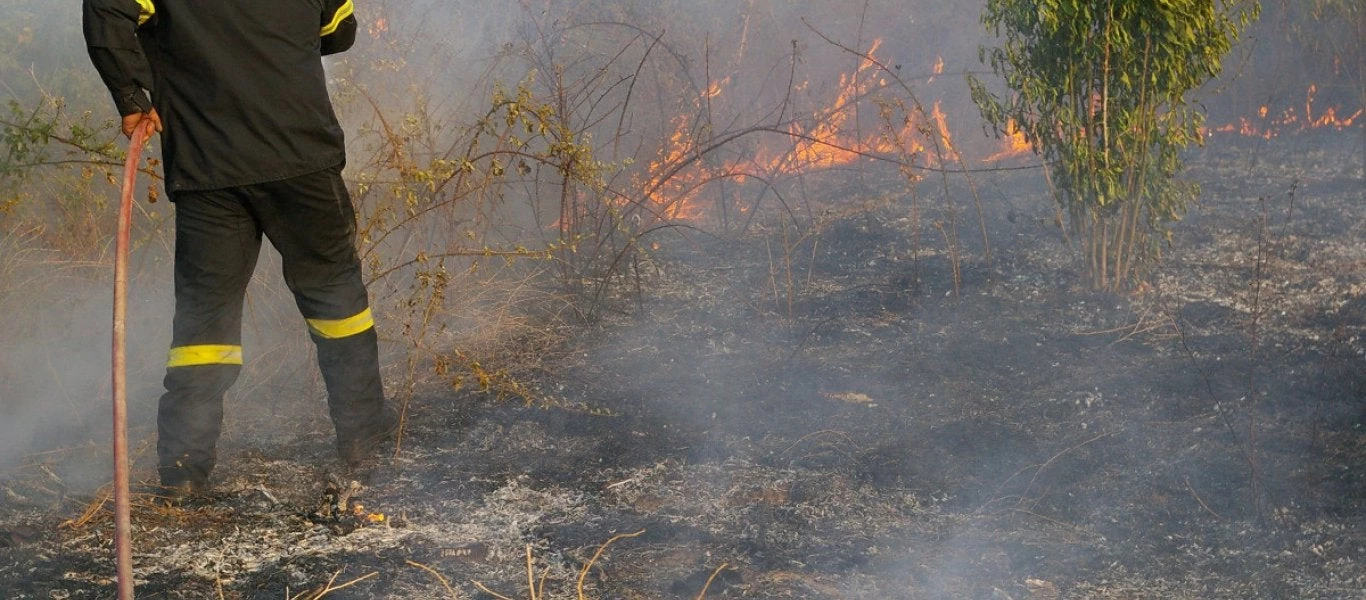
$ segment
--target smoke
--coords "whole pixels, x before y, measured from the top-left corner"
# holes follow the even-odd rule
[[[38,264],[27,286],[0,294],[0,305],[7,316],[0,333],[7,345],[0,368],[0,413],[0,468],[9,469],[32,459],[37,452],[70,453],[78,458],[91,454],[91,445],[106,449],[110,435],[112,278],[108,269],[95,266],[61,274],[62,265]],[[169,328],[155,326],[169,323],[170,304],[164,291],[139,285],[132,287],[127,317],[130,336],[128,341],[130,418],[134,425],[132,439],[136,440],[149,434],[146,425],[156,399],[155,357],[164,356]],[[64,465],[79,473],[96,467],[82,463],[90,458],[80,458]],[[78,477],[69,482],[77,487],[96,482]]]
[[[64,265],[55,258],[22,265],[6,273],[7,280],[26,284],[0,292],[0,307],[8,317],[0,329],[7,344],[0,370],[0,470],[28,464],[47,464],[58,471],[72,492],[103,484],[108,476],[107,452],[110,438],[111,380],[112,265],[103,261],[85,266]],[[248,294],[243,343],[249,362],[229,399],[230,405],[249,398],[252,405],[270,405],[268,412],[246,406],[231,408],[227,428],[236,435],[246,431],[252,438],[270,437],[291,429],[284,421],[312,413],[325,414],[320,384],[316,379],[306,329],[280,279],[278,254],[265,250]],[[171,265],[163,246],[144,245],[131,255],[126,347],[130,446],[137,464],[148,466],[155,434],[155,414],[170,336],[173,307]],[[19,261],[33,260],[32,254],[19,254]]]
[[[745,224],[702,220],[642,240],[670,259],[654,265],[647,254],[630,275],[651,283],[652,270],[710,285],[699,289],[638,292],[631,324],[591,351],[586,369],[566,376],[582,398],[607,382],[641,409],[642,427],[671,428],[686,454],[681,460],[704,464],[734,456],[770,468],[835,474],[855,482],[841,488],[915,492],[949,510],[978,514],[1008,502],[1022,510],[1062,516],[1052,524],[1094,523],[1128,506],[1132,496],[1200,501],[1206,511],[1236,516],[1242,446],[1169,424],[1206,411],[1209,394],[1235,401],[1242,389],[1202,391],[1212,373],[1226,384],[1257,365],[1210,359],[1193,364],[1175,349],[1156,359],[1161,382],[1137,378],[1128,345],[1105,345],[1128,328],[1150,325],[1114,321],[1118,300],[1065,294],[1070,283],[1060,243],[1039,249],[1028,240],[1056,237],[1046,187],[1040,180],[988,179],[969,191],[960,179],[923,194],[907,190],[905,177],[844,167],[783,180],[779,199],[742,180],[735,195],[778,217],[778,226],[748,229],[762,244],[731,251],[705,248]],[[564,192],[553,164],[497,164],[511,174],[479,188],[439,187],[468,148],[508,150],[508,138],[538,135],[505,126],[506,109],[493,103],[528,89],[528,108],[546,104],[590,147],[602,167],[603,195],[644,203],[649,167],[677,143],[696,149],[735,133],[697,163],[713,167],[763,156],[793,143],[790,128],[811,130],[840,95],[868,52],[882,65],[859,75],[876,80],[879,92],[857,97],[859,110],[847,129],[873,140],[904,116],[886,109],[907,98],[943,108],[954,143],[965,155],[987,156],[996,142],[983,135],[962,79],[964,71],[982,73],[977,47],[990,41],[978,23],[981,2],[621,2],[463,0],[360,2],[357,48],[325,61],[349,142],[348,175],[362,213],[368,273],[380,318],[392,393],[410,384],[402,370],[479,336],[522,334],[523,315],[509,313],[533,304],[538,317],[566,304],[561,291],[524,283],[556,268],[456,253],[548,243],[557,236]],[[62,450],[74,485],[100,484],[108,432],[109,288],[107,249],[76,259],[56,251],[33,251],[54,236],[31,237],[18,216],[0,210],[0,470],[42,460],[38,453]],[[244,337],[248,366],[230,397],[225,443],[245,444],[285,435],[327,437],[322,395],[303,325],[280,281],[278,256],[263,252],[248,303]],[[15,17],[0,25],[0,67],[7,89],[25,107],[41,92],[66,98],[71,110],[113,116],[108,98],[83,56],[75,0],[0,0]],[[168,224],[143,215],[131,291],[129,397],[135,447],[151,437],[172,312]],[[981,572],[970,555],[990,543],[991,522],[941,528],[927,546],[941,551],[901,548],[913,556],[882,559],[881,574],[915,573],[922,587],[949,595]],[[71,170],[48,171],[23,183],[27,203],[114,198],[114,189]],[[981,191],[996,255],[993,269],[983,266],[985,250],[964,226],[960,249],[968,269],[950,249],[951,217],[968,223],[967,199]],[[782,228],[802,212],[815,234],[796,241]],[[926,212],[942,195],[963,201],[962,214]],[[449,201],[454,208],[434,219],[413,217],[426,205]],[[1203,257],[1228,267],[1232,234],[1220,238],[1224,255]],[[1225,319],[1226,332],[1205,332],[1212,346],[1241,325]],[[877,434],[864,439],[840,438],[841,427]],[[590,316],[613,315],[585,293]],[[619,255],[584,260],[583,275]],[[728,472],[697,485],[723,489]],[[469,170],[490,173],[494,159],[483,158]],[[1092,431],[1098,422],[1120,423],[1119,432]],[[1211,306],[1228,290],[1201,290]],[[1019,330],[998,333],[996,325],[1011,318]],[[1324,411],[1339,420],[1355,416],[1332,406]],[[1211,100],[1211,105],[1243,107],[1244,101]],[[837,200],[869,198],[870,208]],[[632,279],[619,274],[599,277],[613,283]],[[1105,338],[1076,332],[1121,331]]]
[[[26,159],[52,163],[69,157],[62,149],[28,147],[42,155],[15,153],[14,138],[8,138],[8,158],[0,164],[0,180],[7,190],[0,199],[0,296],[0,341],[0,468],[5,470],[36,459],[33,453],[47,450],[87,456],[92,442],[106,448],[109,434],[111,286],[107,282],[113,267],[101,268],[104,240],[81,235],[104,220],[100,210],[111,205],[117,191],[97,180],[80,177],[79,170],[43,165],[29,172],[19,165]],[[90,67],[81,36],[79,1],[4,0],[0,7],[7,17],[0,29],[0,94],[9,105],[3,117],[8,124],[33,124],[49,118],[63,121],[55,131],[64,136],[64,122],[83,123],[84,111],[98,111],[94,124],[112,120],[109,96]],[[129,311],[133,323],[141,323],[158,311],[150,297],[135,295]],[[72,482],[77,488],[94,482],[88,477],[99,468],[81,459],[72,465]],[[145,365],[137,358],[151,346],[137,336],[132,341],[135,359],[130,366],[135,373]],[[132,394],[145,395],[144,378],[136,378],[129,387]],[[53,242],[81,246],[89,241],[96,246],[59,250]]]
[[[62,142],[35,146],[19,131],[48,129],[61,139],[78,139],[94,131],[93,144],[119,148],[126,142],[116,133],[113,103],[86,55],[81,29],[81,1],[4,0],[0,7],[7,19],[0,26],[0,91],[8,105],[5,111],[7,156],[0,169],[5,191],[0,200],[0,313],[0,329],[0,470],[25,469],[43,465],[60,477],[68,492],[80,492],[107,482],[109,468],[111,392],[112,235],[119,190],[114,176],[116,156],[82,152]],[[140,193],[153,183],[141,177],[135,208],[128,309],[128,360],[129,438],[138,464],[147,466],[155,433],[154,423],[173,311],[170,257],[172,238],[169,203],[147,204]],[[293,305],[279,282],[278,258],[263,252],[259,273],[269,275],[252,286],[245,333],[248,347],[273,360],[248,369],[238,389],[251,390],[282,369],[308,364],[308,352],[279,352],[305,335],[301,319],[282,310]],[[147,155],[157,157],[154,139]]]

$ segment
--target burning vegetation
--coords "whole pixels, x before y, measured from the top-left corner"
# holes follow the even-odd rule
[[[1303,106],[1288,106],[1276,113],[1271,112],[1266,104],[1258,107],[1255,116],[1239,117],[1236,123],[1229,123],[1212,128],[1206,129],[1206,135],[1227,134],[1232,133],[1247,137],[1260,137],[1266,139],[1289,133],[1298,133],[1318,129],[1329,129],[1335,131],[1353,131],[1353,123],[1358,123],[1363,112],[1360,108],[1345,117],[1339,117],[1337,106],[1330,106],[1316,111],[1314,103],[1318,87],[1312,83],[1306,91]]]
[[[219,467],[209,494],[171,508],[145,492],[133,497],[134,572],[139,598],[832,598],[1358,598],[1366,587],[1366,439],[1359,430],[1366,387],[1366,175],[1359,44],[1308,43],[1298,32],[1312,23],[1324,40],[1347,40],[1366,23],[1353,2],[1266,2],[1202,97],[1203,122],[1180,157],[1200,195],[1133,286],[1096,286],[1038,124],[1010,114],[985,127],[962,75],[971,70],[996,94],[1010,89],[979,70],[981,2],[796,4],[712,1],[658,4],[523,2],[513,11],[408,1],[357,3],[366,48],[328,65],[354,153],[347,175],[359,208],[358,230],[385,345],[388,392],[404,409],[404,430],[392,454],[356,473],[335,464],[320,382],[311,374],[306,337],[287,320],[289,292],[257,282],[251,290],[247,368],[231,396]],[[112,130],[84,114],[79,89],[11,109],[0,177],[13,191],[0,199],[0,312],[0,339],[32,341],[0,356],[0,387],[8,391],[0,488],[0,593],[6,598],[108,598],[114,588],[104,370],[54,367],[102,362],[81,352],[103,314],[87,306],[108,281],[99,247],[113,224],[98,208],[116,151]],[[165,316],[163,268],[172,244],[160,205],[144,205],[135,225],[131,369],[135,490],[154,479],[152,416]],[[1099,119],[1108,102],[1083,94],[1086,118]],[[24,46],[0,45],[0,56],[23,56]]]
[[[797,177],[831,171],[856,169],[868,163],[891,162],[914,168],[915,161],[939,167],[944,156],[952,154],[951,132],[939,101],[935,101],[929,113],[877,98],[888,91],[894,74],[876,54],[883,41],[875,39],[866,52],[853,51],[858,66],[849,72],[839,73],[833,90],[823,104],[776,126],[756,125],[722,140],[747,136],[759,138],[747,153],[709,160],[702,157],[719,149],[718,139],[701,139],[695,132],[710,126],[696,121],[707,114],[706,105],[723,95],[731,77],[710,83],[691,110],[670,119],[676,125],[658,159],[649,163],[644,189],[666,219],[696,220],[706,215],[708,202],[704,200],[718,181],[732,180],[739,186],[750,180],[761,186],[776,187]],[[929,80],[943,72],[943,58],[936,58]],[[793,91],[811,90],[811,81],[790,84]],[[859,119],[861,111],[877,117]],[[743,214],[750,207],[742,206],[736,208]]]

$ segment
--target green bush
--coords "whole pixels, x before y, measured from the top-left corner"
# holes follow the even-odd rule
[[[1258,5],[1225,0],[1173,0],[1155,3],[1144,0],[1041,0],[989,0],[981,21],[1003,42],[999,47],[981,49],[980,58],[1004,79],[1010,95],[994,95],[981,81],[970,80],[973,97],[985,119],[1000,133],[1016,127],[1046,160],[1074,232],[1079,234],[1091,282],[1095,288],[1118,290],[1132,285],[1157,254],[1168,224],[1181,217],[1197,189],[1175,179],[1181,168],[1180,150],[1198,141],[1203,114],[1188,102],[1188,93],[1220,73],[1223,59],[1248,23],[1258,15]]]

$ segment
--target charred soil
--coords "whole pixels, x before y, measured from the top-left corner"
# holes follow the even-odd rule
[[[134,509],[135,568],[140,598],[577,598],[685,598],[1364,598],[1366,589],[1366,207],[1359,136],[1336,133],[1257,142],[1222,137],[1191,156],[1190,177],[1205,187],[1201,203],[1178,228],[1148,286],[1127,297],[1085,291],[1037,170],[980,175],[991,254],[968,242],[977,225],[966,188],[940,189],[957,200],[965,248],[955,255],[911,203],[943,203],[927,191],[917,199],[843,182],[827,192],[857,201],[863,193],[891,199],[827,221],[804,243],[782,250],[776,226],[722,239],[696,235],[670,240],[638,270],[643,290],[552,348],[534,348],[537,366],[514,372],[548,400],[529,405],[432,387],[412,400],[402,450],[373,466],[356,486],[334,473],[325,423],[317,417],[289,426],[308,435],[252,435],[253,427],[230,428],[210,497],[167,509],[140,495]],[[0,481],[0,585],[6,598],[113,598],[111,521],[103,494],[71,484],[64,462],[99,452],[89,447],[38,455]]]

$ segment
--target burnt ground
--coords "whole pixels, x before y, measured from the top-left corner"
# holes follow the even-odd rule
[[[431,386],[412,400],[404,449],[375,467],[344,512],[327,492],[330,446],[320,404],[281,433],[274,414],[235,404],[212,497],[175,508],[160,508],[141,495],[134,508],[136,575],[141,598],[528,598],[528,555],[542,598],[591,598],[847,598],[1366,598],[1366,212],[1361,141],[1352,133],[1259,141],[1224,137],[1192,155],[1190,177],[1204,185],[1202,202],[1179,227],[1152,284],[1129,297],[1088,292],[1065,248],[1037,170],[979,177],[993,257],[984,259],[967,189],[953,185],[965,247],[958,284],[937,228],[933,185],[922,183],[918,223],[909,198],[847,181],[830,189],[859,201],[886,199],[832,219],[794,252],[782,253],[781,231],[756,229],[737,240],[672,239],[640,270],[644,292],[550,348],[524,348],[534,366],[521,369],[514,352],[507,367],[538,390],[533,405]],[[113,598],[110,518],[101,491],[71,483],[65,464],[100,451],[91,446],[38,454],[0,480],[0,585],[6,598]],[[137,473],[149,476],[145,449]]]

